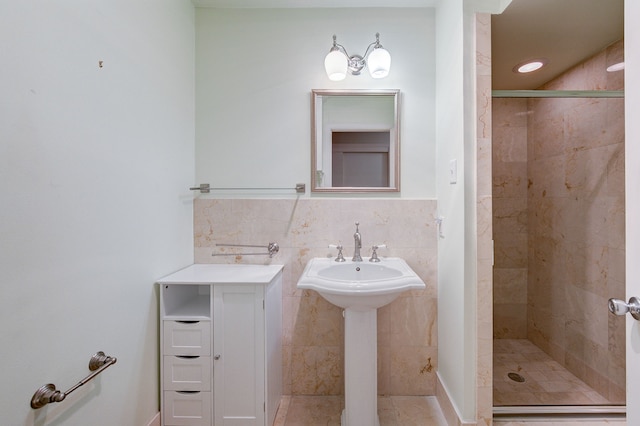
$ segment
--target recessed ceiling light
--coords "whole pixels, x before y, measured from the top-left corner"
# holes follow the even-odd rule
[[[547,63],[547,59],[536,59],[521,63],[517,65],[513,68],[513,72],[518,73],[529,73],[537,70],[543,67]]]
[[[614,72],[624,70],[624,62],[620,62],[607,67],[607,72]]]

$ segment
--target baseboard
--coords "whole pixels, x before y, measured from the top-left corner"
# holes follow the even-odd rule
[[[160,426],[161,424],[160,417],[161,419],[160,412],[158,412],[149,422],[147,425],[148,426]]]
[[[450,398],[448,391],[441,381],[439,374],[436,374],[437,379],[436,384],[436,397],[448,425],[459,426],[477,426],[476,422],[463,421],[460,416]]]

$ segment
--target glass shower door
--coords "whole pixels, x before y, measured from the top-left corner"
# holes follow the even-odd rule
[[[527,411],[526,407],[543,407],[550,412],[600,412],[623,413],[625,401],[625,319],[608,314],[607,301],[610,297],[625,298],[624,101],[621,92],[513,92],[499,93],[493,100],[493,223],[495,247],[494,283],[494,404],[497,412]]]

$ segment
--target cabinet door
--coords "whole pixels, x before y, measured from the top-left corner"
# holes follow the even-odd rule
[[[252,285],[214,285],[214,409],[215,425],[220,426],[265,426],[265,409],[264,388],[265,384],[264,357],[264,330],[263,287]]]

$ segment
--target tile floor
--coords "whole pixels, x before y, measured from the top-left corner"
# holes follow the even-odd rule
[[[274,426],[340,426],[340,417],[344,404],[344,396],[284,396],[281,401],[280,407],[275,421]],[[447,426],[446,421],[434,396],[423,397],[413,396],[378,397],[378,410],[380,422],[380,426]]]
[[[496,339],[494,343],[494,403],[499,406],[520,405],[584,405],[609,404],[608,400],[596,392],[527,340],[505,339]],[[283,396],[274,426],[340,426],[340,417],[344,404],[344,396]],[[378,398],[378,410],[381,426],[448,426],[435,397],[415,397],[391,396]],[[494,424],[504,426],[518,426],[532,424],[540,426],[607,425],[611,424],[624,425],[625,421],[539,422],[502,421],[496,420]],[[512,371],[524,377],[525,382],[519,383],[512,380],[507,376]]]
[[[524,405],[583,405],[610,404],[609,401],[565,369],[535,345],[527,340],[513,339],[495,339],[494,344],[494,392],[494,405],[499,406]],[[509,378],[508,373],[517,373],[526,380],[520,383]]]

